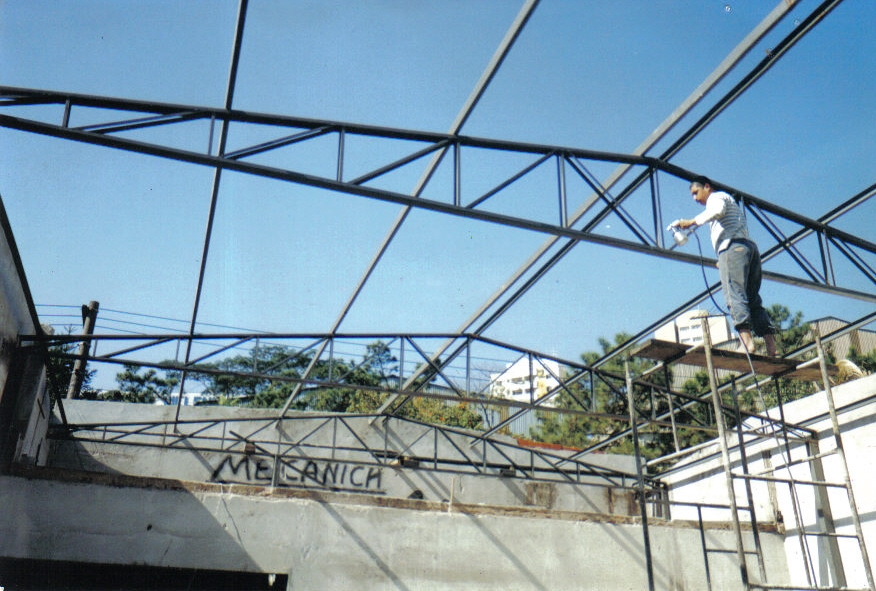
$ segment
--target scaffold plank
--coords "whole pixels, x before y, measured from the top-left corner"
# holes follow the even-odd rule
[[[798,364],[795,360],[770,357],[754,354],[749,356],[742,352],[713,348],[711,351],[713,363],[716,369],[745,373],[749,373],[753,367],[755,374],[806,380],[817,380],[821,379],[820,366],[809,363]],[[666,363],[675,363],[703,367],[707,366],[705,348],[701,345],[692,347],[677,342],[650,339],[632,351],[632,355]],[[828,375],[835,375],[838,371],[836,366],[828,365]]]

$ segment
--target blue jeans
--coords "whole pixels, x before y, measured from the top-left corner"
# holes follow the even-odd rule
[[[729,247],[718,254],[719,269],[722,286],[733,323],[737,330],[747,328],[759,337],[774,332],[769,317],[764,308],[759,294],[762,278],[760,256],[756,244],[749,240],[734,240]]]

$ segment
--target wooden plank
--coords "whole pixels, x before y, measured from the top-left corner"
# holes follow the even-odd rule
[[[821,381],[821,371],[817,361],[812,360],[799,364],[793,360],[763,356],[754,354],[750,356],[751,364],[746,353],[712,348],[713,365],[718,369],[743,373],[750,373],[752,365],[756,374],[768,376],[777,376],[808,381]],[[677,363],[707,368],[705,349],[701,345],[693,347],[675,342],[651,339],[631,351],[631,355],[668,363]],[[836,366],[828,365],[828,375],[835,375],[839,372]]]
[[[751,365],[746,354],[738,352],[712,348],[712,355],[713,363],[716,369],[732,371],[743,373],[750,373],[752,365],[756,374],[774,376],[792,371],[796,366],[796,362],[779,358],[775,358],[756,355],[751,355]],[[705,348],[697,347],[690,350],[676,362],[702,367],[707,367]]]
[[[676,342],[651,339],[631,351],[631,355],[635,357],[640,357],[665,362],[670,362],[684,355],[689,346]]]
[[[802,363],[797,366],[794,371],[782,377],[790,378],[805,381],[814,381],[821,382],[822,378],[821,369],[820,365],[817,359],[813,359]],[[839,369],[835,364],[827,364],[827,372],[829,376],[835,376],[839,373]]]

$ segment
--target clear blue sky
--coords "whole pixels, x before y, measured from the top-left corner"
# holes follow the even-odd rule
[[[0,128],[0,187],[39,312],[98,299],[103,309],[182,319],[191,316],[212,179],[211,169]],[[769,12],[778,1],[605,1],[543,0],[462,132],[467,135],[631,153]],[[233,107],[246,110],[440,132],[446,132],[523,3],[519,1],[251,1]],[[738,101],[674,159],[675,163],[815,219],[874,182],[873,159],[876,149],[876,39],[867,23],[876,23],[876,2],[846,0]],[[283,332],[324,332],[330,328],[399,210],[397,206],[227,172],[223,179],[199,320],[206,323]],[[0,3],[0,84],[207,106],[223,105],[237,1],[6,0]],[[412,214],[341,328],[346,332],[455,331],[547,236],[418,210]],[[495,338],[572,359],[620,331],[635,332],[704,287],[699,268],[587,244],[580,245],[486,334]],[[780,302],[812,319],[828,315],[854,319],[872,310],[872,304],[766,283],[763,294],[768,303]],[[717,98],[818,4],[808,0],[796,7],[715,92]],[[699,210],[682,184],[667,183],[663,190],[664,218],[690,217]],[[204,125],[149,132],[177,146],[206,149]],[[835,225],[872,240],[876,204],[868,203]],[[262,161],[334,166],[293,150],[269,154]],[[97,332],[138,328],[110,320],[145,322],[144,318],[104,312]],[[230,145],[247,145],[259,132],[232,129]],[[491,173],[486,167],[465,180],[474,192]],[[411,192],[419,174],[397,180],[399,191]],[[773,245],[766,236],[758,236],[763,250]],[[768,269],[784,271],[779,259]]]

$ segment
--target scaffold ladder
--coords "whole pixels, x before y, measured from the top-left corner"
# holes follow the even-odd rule
[[[705,352],[720,447],[736,541],[736,553],[743,588],[747,590],[828,591],[876,591],[871,567],[843,446],[842,437],[828,373],[826,358],[820,337],[816,334],[816,344],[824,389],[827,400],[835,449],[824,453],[819,452],[817,441],[809,444],[808,457],[792,462],[785,429],[785,448],[788,455],[784,465],[767,470],[773,474],[749,474],[735,386],[733,390],[734,409],[737,413],[737,426],[742,473],[733,473],[721,399],[718,393],[716,374],[711,355],[711,343],[707,321],[703,320]],[[797,532],[800,538],[802,556],[806,566],[808,586],[777,585],[768,583],[762,550],[757,533],[758,529],[752,494],[751,483],[758,480],[786,484],[790,487]],[[834,586],[820,586],[816,583],[807,541],[808,537],[825,537],[828,541]],[[847,588],[846,573],[838,542],[842,538],[852,538],[857,541],[861,563],[867,580],[867,588]],[[794,487],[799,486],[814,486],[815,497],[824,531],[815,532],[807,531],[796,498]],[[851,518],[855,534],[836,533],[828,488],[845,489]],[[753,537],[761,577],[757,582],[750,579],[746,556],[753,553],[745,549],[739,515],[739,510],[747,510],[751,516]],[[837,455],[843,476],[843,483],[825,481],[821,459],[829,455]],[[790,465],[808,463],[813,476],[812,481],[793,478]],[[735,489],[735,480],[744,481],[748,507],[738,507]],[[776,471],[788,467],[789,478],[780,478],[773,475]],[[708,549],[703,541],[704,552],[714,551]]]

